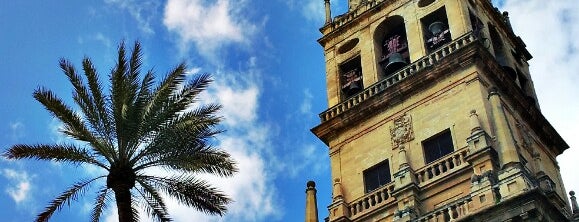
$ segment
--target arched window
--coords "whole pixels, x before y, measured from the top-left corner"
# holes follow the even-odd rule
[[[381,23],[374,32],[374,39],[377,56],[381,69],[382,77],[387,77],[408,64],[410,61],[409,56],[408,43],[406,31],[403,17],[396,15],[388,18]]]
[[[512,79],[516,79],[517,78],[517,74],[515,70],[510,66],[512,66],[509,62],[508,58],[508,54],[505,53],[505,46],[502,39],[500,35],[494,26],[489,24],[489,31],[492,44],[495,56],[495,58],[498,63],[503,69]]]
[[[362,73],[361,60],[359,55],[339,65],[340,80],[341,84],[341,89],[344,95],[343,99],[347,98],[356,94],[362,91],[364,87],[362,79]]]
[[[429,53],[433,51],[443,45],[450,42],[452,40],[448,20],[446,13],[445,7],[440,7],[442,8],[438,9],[426,16],[421,19],[426,44],[427,52]]]

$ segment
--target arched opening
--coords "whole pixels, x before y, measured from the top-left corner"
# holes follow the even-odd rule
[[[440,7],[442,8],[438,9],[421,19],[423,30],[425,34],[424,39],[425,37],[426,47],[429,53],[451,41],[452,40],[447,17],[445,7]]]
[[[361,59],[359,55],[351,59],[346,61],[339,65],[339,69],[341,86],[341,90],[343,94],[343,99],[350,97],[362,91],[364,87],[362,79],[362,74]]]
[[[407,36],[403,17],[397,15],[388,18],[381,23],[376,29],[374,33],[374,40],[378,61],[380,68],[379,77],[383,78],[387,77],[407,65],[410,61]]]
[[[489,31],[495,57],[495,58],[498,63],[507,73],[513,80],[517,79],[517,75],[516,71],[512,68],[508,61],[507,55],[505,52],[505,47],[501,37],[496,29],[493,25],[489,24]]]

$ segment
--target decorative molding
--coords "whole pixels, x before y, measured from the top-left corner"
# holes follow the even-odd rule
[[[412,124],[412,120],[411,116],[406,113],[405,114],[393,120],[394,125],[390,127],[390,132],[392,143],[392,148],[394,149],[399,147],[400,145],[413,140],[414,138],[414,134]]]

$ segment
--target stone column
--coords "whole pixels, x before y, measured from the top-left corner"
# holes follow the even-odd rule
[[[326,17],[325,20],[325,24],[327,24],[331,23],[332,19],[331,17],[330,0],[324,0],[325,4],[325,13]]]
[[[305,222],[318,222],[318,218],[317,201],[316,195],[315,182],[313,181],[309,181],[307,182],[306,195],[306,209]]]
[[[493,124],[494,122],[494,132],[496,139],[497,144],[497,148],[499,151],[499,157],[501,161],[501,168],[516,163],[520,162],[517,151],[515,147],[515,143],[508,125],[501,101],[500,96],[497,89],[493,87],[489,92],[488,99],[491,105],[492,119]]]

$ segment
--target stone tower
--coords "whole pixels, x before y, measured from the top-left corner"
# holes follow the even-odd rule
[[[323,35],[318,41],[325,53],[328,109],[319,114],[321,123],[311,131],[329,147],[329,152],[333,185],[333,197],[327,220],[331,222],[360,221],[569,221],[572,213],[561,178],[556,159],[568,146],[542,114],[535,93],[527,61],[532,58],[522,39],[515,34],[510,26],[508,14],[499,12],[489,0],[349,0],[347,13],[331,17],[329,0],[325,0],[326,23],[320,30]]]

